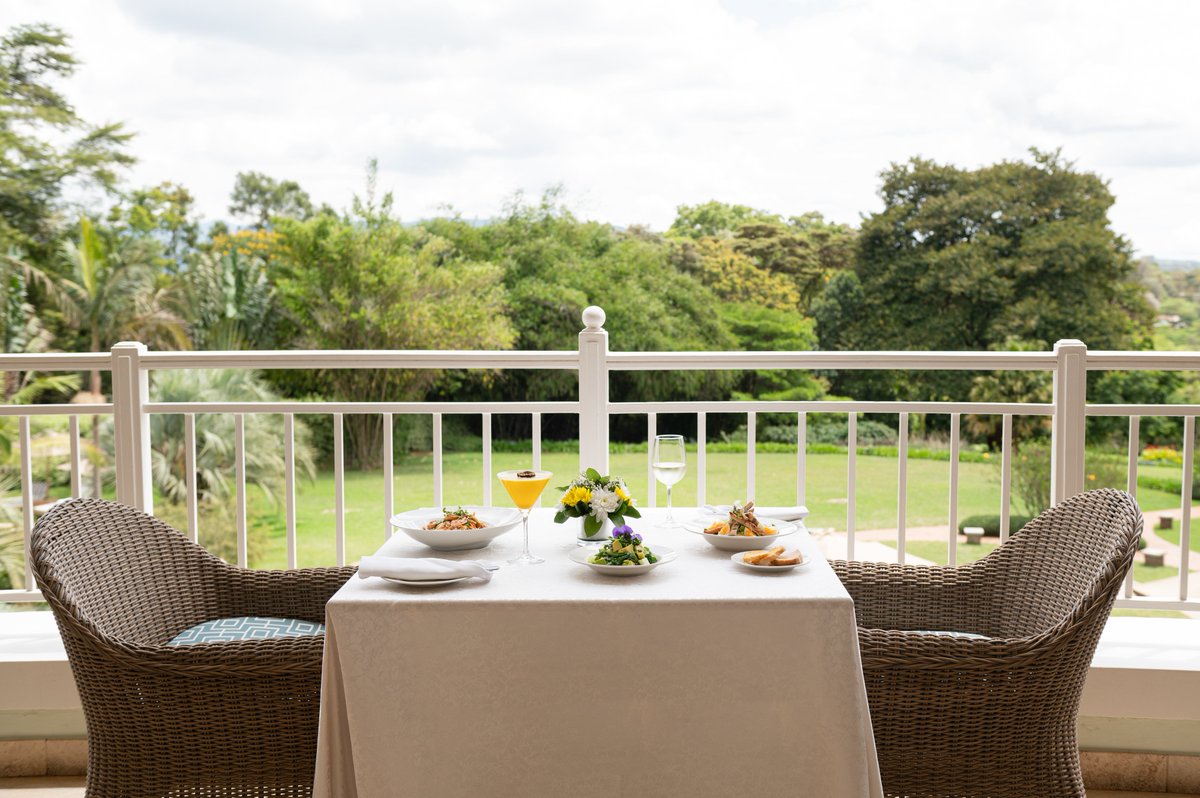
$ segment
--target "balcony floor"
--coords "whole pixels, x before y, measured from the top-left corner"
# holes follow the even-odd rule
[[[80,777],[47,777],[39,778],[0,779],[0,798],[82,798],[84,793],[83,785],[85,781]],[[1200,798],[1196,795],[1140,792],[1088,791],[1088,798],[1165,798],[1169,795],[1175,798]]]

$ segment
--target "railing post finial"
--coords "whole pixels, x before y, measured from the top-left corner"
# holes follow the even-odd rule
[[[582,313],[582,320],[587,331],[601,331],[606,320],[605,310],[598,306],[593,305],[586,307]]]

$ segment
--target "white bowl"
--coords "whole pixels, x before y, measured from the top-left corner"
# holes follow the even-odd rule
[[[687,521],[684,526],[686,530],[703,538],[711,545],[720,550],[741,552],[771,547],[776,539],[792,534],[798,530],[797,523],[778,519],[766,518],[759,518],[759,523],[777,529],[776,534],[763,536],[744,536],[705,534],[703,530],[718,520],[724,521],[728,518],[728,514],[704,516]]]
[[[474,506],[463,506],[465,510],[471,511],[488,526],[479,529],[461,530],[440,530],[423,528],[431,521],[443,519],[444,514],[441,508],[422,508],[394,515],[390,520],[393,526],[415,540],[437,551],[457,551],[484,548],[500,535],[518,526],[521,522],[520,512],[512,508],[498,508]]]
[[[609,576],[634,576],[647,573],[661,565],[675,559],[677,553],[672,549],[666,546],[654,545],[649,547],[656,558],[655,562],[644,565],[628,566],[617,566],[592,563],[587,560],[596,554],[596,549],[574,548],[569,554],[570,559],[577,563],[587,566],[596,572]]]

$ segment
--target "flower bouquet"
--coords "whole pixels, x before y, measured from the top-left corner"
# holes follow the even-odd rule
[[[565,523],[569,517],[579,519],[580,526],[578,536],[581,542],[606,542],[605,530],[612,524],[623,525],[626,517],[640,518],[640,513],[635,506],[623,478],[602,475],[590,467],[568,485],[558,488],[563,494],[556,508],[555,523]]]

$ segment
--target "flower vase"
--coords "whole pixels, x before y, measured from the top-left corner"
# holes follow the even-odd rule
[[[589,536],[585,530],[585,525],[586,517],[581,517],[577,519],[578,524],[577,533],[577,545],[582,546],[599,546],[608,541],[611,536],[613,528],[612,521],[606,518],[602,523],[600,527],[594,534]]]

